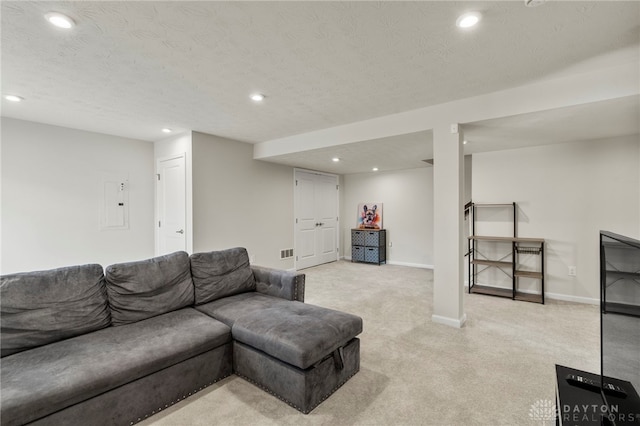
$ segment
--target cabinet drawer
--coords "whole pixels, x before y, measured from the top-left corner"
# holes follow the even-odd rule
[[[375,263],[379,263],[380,261],[380,248],[378,247],[365,247],[364,252],[364,261],[366,262]]]
[[[379,231],[365,231],[364,235],[365,241],[364,246],[374,246],[376,247],[385,245],[385,232]]]
[[[352,246],[352,253],[351,258],[352,256],[352,261],[359,261],[361,262],[365,260],[365,248],[361,246]]]
[[[351,236],[351,244],[354,245],[361,246],[365,245],[365,231],[353,230],[352,229]]]

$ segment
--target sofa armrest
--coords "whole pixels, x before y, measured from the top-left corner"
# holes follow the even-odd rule
[[[256,291],[268,295],[278,297],[289,300],[296,300],[304,303],[305,279],[305,273],[293,272],[252,265],[251,268],[254,274],[256,285]]]

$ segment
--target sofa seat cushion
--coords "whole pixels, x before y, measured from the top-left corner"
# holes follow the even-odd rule
[[[249,263],[249,258],[246,248],[238,247],[224,250],[192,254],[190,258],[193,281],[195,288],[195,305],[207,303],[224,297],[256,290],[254,275]]]
[[[289,301],[276,297],[254,292],[249,292],[227,297],[210,302],[206,304],[194,306],[194,308],[222,322],[231,327],[237,319],[245,315],[250,314],[283,304],[289,303]]]
[[[190,262],[189,255],[185,252],[177,252],[147,260],[115,264],[107,267],[105,276],[107,290],[111,312],[112,325],[116,326],[134,322],[192,305],[194,301],[194,291],[190,268]]]
[[[238,341],[268,354],[278,359],[301,369],[305,369],[320,361],[326,356],[345,345],[355,337],[362,332],[362,319],[355,315],[294,301],[288,301],[283,304],[242,316],[235,321],[232,327],[233,338]]]
[[[124,326],[111,327],[2,358],[0,381],[2,401],[1,414],[3,424],[23,424],[37,419],[153,373],[230,342],[231,338],[229,327],[191,308],[187,308]]]
[[[95,264],[66,267],[50,270],[11,274],[0,277],[0,295],[1,353],[3,357],[11,354],[104,328],[110,326],[110,318],[102,266]]]

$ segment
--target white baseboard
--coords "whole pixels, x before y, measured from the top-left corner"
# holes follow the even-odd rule
[[[592,298],[555,293],[545,292],[545,298],[550,299],[578,303],[594,305],[600,305],[600,300],[596,298]],[[388,261],[387,264],[394,265],[412,267],[427,269],[434,269],[433,265],[421,264],[407,262],[393,261]],[[432,319],[433,321],[449,325],[456,326],[458,320],[451,319],[446,317],[441,317],[433,315]],[[351,261],[351,256],[343,256],[339,258],[347,261]],[[464,286],[465,292],[468,292],[468,283],[465,279]],[[480,283],[476,284],[491,287],[497,287],[491,285]],[[522,290],[526,293],[536,293],[533,291]],[[436,319],[435,317],[441,318],[443,320]],[[501,288],[507,288],[505,287],[498,287]]]
[[[433,322],[453,327],[458,328],[462,328],[467,318],[465,313],[460,319],[451,318],[433,314],[432,319]]]
[[[555,293],[545,292],[545,299],[550,299],[570,302],[586,304],[595,305],[600,305],[600,300],[596,298],[591,298],[579,296],[570,295]],[[494,285],[490,285],[482,283],[475,283],[487,287],[503,288],[504,289],[509,287],[499,287]],[[538,294],[534,291],[530,290],[520,290],[521,292],[525,293],[534,294]],[[464,287],[466,292],[468,293],[468,282],[465,281]]]
[[[392,265],[403,266],[419,268],[428,269],[433,269],[433,265],[404,262],[397,261],[387,260],[386,264]],[[345,256],[344,256],[340,258],[347,261],[352,261],[351,257]]]
[[[551,299],[565,301],[585,304],[596,305],[600,305],[600,300],[595,298],[591,298],[578,296],[569,295],[554,293],[550,293],[546,292],[545,295],[546,298]]]
[[[422,264],[406,262],[394,261],[387,261],[388,264],[393,265],[403,266],[419,268],[426,269],[433,269],[433,265]]]

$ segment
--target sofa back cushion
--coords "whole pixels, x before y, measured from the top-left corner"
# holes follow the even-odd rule
[[[177,252],[147,260],[110,265],[106,269],[106,285],[111,311],[112,325],[117,326],[135,322],[192,305],[194,300],[193,282],[191,278],[189,257],[186,252]]]
[[[0,277],[0,313],[1,357],[107,327],[110,323],[110,313],[108,308],[103,269],[101,265],[91,264],[61,268],[50,270],[11,274]]]
[[[227,296],[256,290],[256,285],[253,273],[250,267],[248,254],[245,248],[233,248],[225,250],[191,254],[191,268],[195,289],[195,301],[196,305],[210,302]]]

